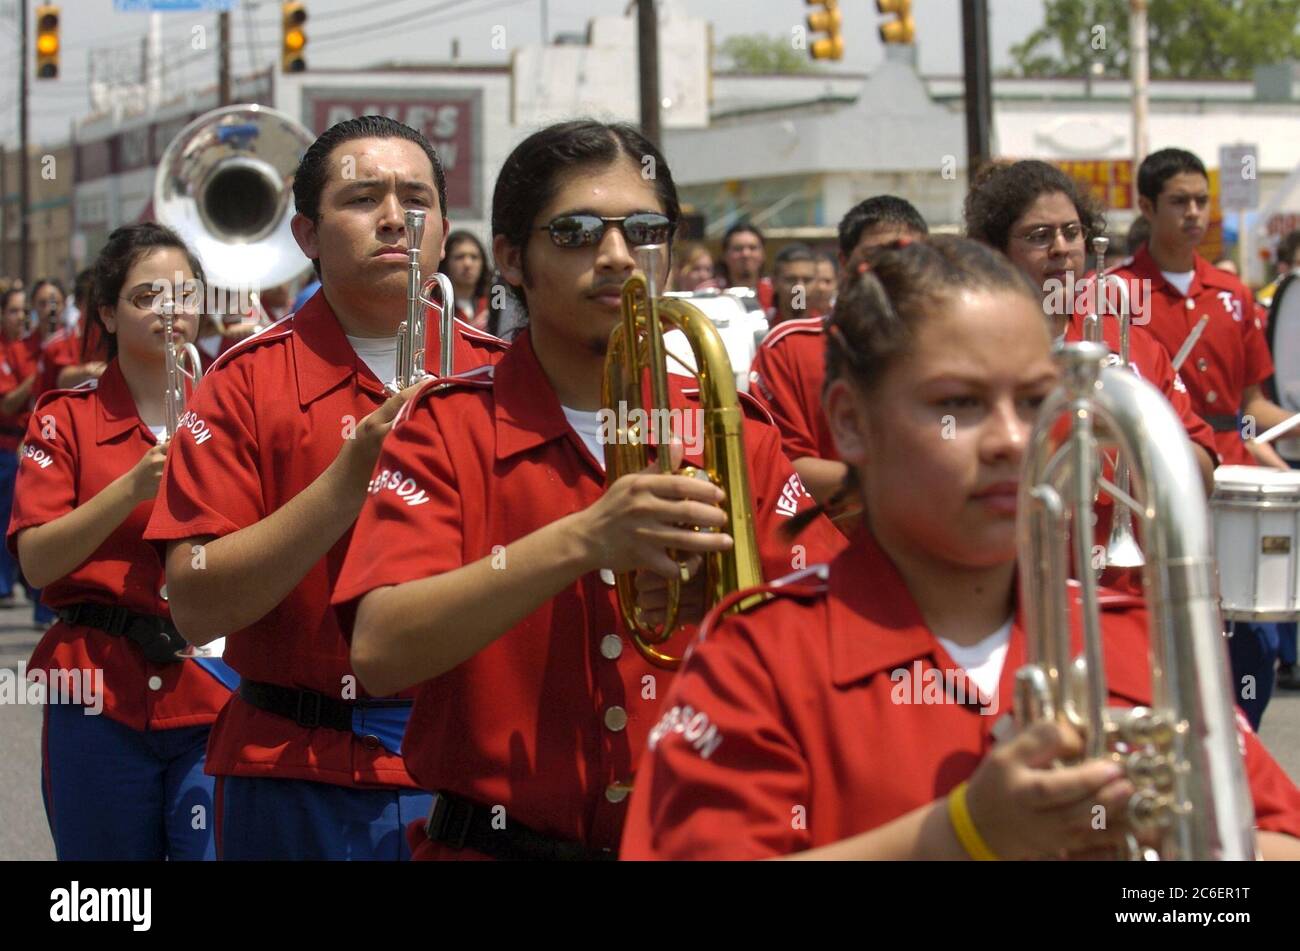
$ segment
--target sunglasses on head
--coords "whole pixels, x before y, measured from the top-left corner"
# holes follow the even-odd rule
[[[621,217],[604,217],[592,214],[573,214],[556,217],[549,224],[536,229],[549,232],[552,241],[556,246],[564,248],[575,248],[595,245],[601,241],[609,225],[618,225],[630,245],[665,244],[670,240],[674,224],[666,215],[643,212]]]

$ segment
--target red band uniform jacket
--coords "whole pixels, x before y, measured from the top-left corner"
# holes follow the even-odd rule
[[[167,541],[207,535],[224,536],[261,521],[313,482],[336,457],[349,433],[387,399],[383,385],[357,356],[322,292],[315,294],[304,307],[223,354],[205,377],[170,450],[159,497],[145,537],[165,548]],[[228,635],[223,659],[246,680],[316,691],[339,700],[366,698],[350,668],[348,647],[328,603],[353,531],[349,528],[278,606],[248,627]],[[323,727],[308,728],[248,704],[235,695],[214,727],[208,750],[207,771],[215,775],[303,779],[345,786],[414,786],[400,757],[351,733]],[[456,365],[474,367],[499,359],[507,346],[499,339],[457,323]],[[440,352],[436,332],[429,337],[425,364],[436,373]]]
[[[6,539],[10,552],[17,556],[17,536],[22,530],[52,522],[97,495],[138,463],[157,440],[140,419],[117,360],[112,361],[101,379],[71,390],[54,390],[43,397],[32,414],[18,471],[15,499]],[[201,726],[213,723],[231,692],[195,661],[166,664],[151,664],[134,642],[88,627],[70,625],[60,619],[46,632],[29,661],[29,670],[102,671],[105,716],[139,731]],[[142,538],[155,502],[141,502],[80,567],[42,589],[43,601],[56,610],[81,603],[119,606],[140,614],[170,617],[164,593],[164,568],[156,548]]]
[[[627,859],[756,859],[794,853],[830,844],[880,826],[943,796],[971,775],[1006,726],[998,726],[1011,714],[1015,672],[1025,661],[1024,629],[1017,611],[996,698],[985,698],[929,631],[894,564],[864,531],[824,572],[809,571],[785,593],[748,611],[708,623],[705,640],[696,642],[673,686],[662,720],[651,732],[631,801],[620,857]],[[1102,627],[1111,705],[1128,707],[1149,702],[1145,608],[1138,599],[1102,589]],[[1239,714],[1237,718],[1259,829],[1300,835],[1300,794]],[[1077,598],[1073,598],[1074,651],[1079,651]]]
[[[1247,387],[1265,382],[1273,373],[1272,361],[1250,291],[1235,276],[1214,267],[1201,256],[1195,255],[1194,278],[1185,297],[1166,280],[1145,246],[1110,272],[1129,283],[1134,313],[1147,322],[1142,326],[1158,340],[1171,358],[1175,356],[1202,316],[1209,314],[1208,324],[1178,372],[1191,398],[1193,410],[1215,429],[1215,441],[1222,464],[1257,465],[1245,446],[1235,417],[1242,411],[1242,393]]]
[[[646,663],[624,632],[609,571],[586,574],[466,662],[419,687],[403,750],[412,775],[425,789],[450,792],[488,807],[504,805],[507,818],[542,834],[583,843],[590,849],[616,850],[624,819],[625,797],[648,732],[658,718],[673,673]],[[371,590],[444,573],[488,557],[504,558],[505,545],[596,502],[605,490],[605,472],[570,427],[525,330],[499,365],[443,389],[432,385],[406,405],[386,444],[334,598],[349,631],[358,599]],[[843,546],[843,537],[823,518],[792,543],[779,530],[791,516],[813,504],[779,446],[779,435],[756,405],[746,399],[744,435],[756,531],[765,577],[775,577]],[[414,837],[414,858],[475,858],[478,854],[433,844],[421,835]],[[699,405],[677,376],[669,375],[673,407],[689,409]],[[699,465],[702,461],[687,439],[685,463]],[[510,585],[509,563],[501,564],[501,585]]]

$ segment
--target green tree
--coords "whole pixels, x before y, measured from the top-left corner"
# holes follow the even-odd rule
[[[1250,79],[1253,67],[1300,57],[1300,0],[1149,0],[1148,17],[1150,75],[1154,79]],[[1016,75],[1038,77],[1081,75],[1093,61],[1102,63],[1109,75],[1126,75],[1129,69],[1129,0],[1045,0],[1045,24],[1011,49]]]
[[[791,38],[761,34],[731,35],[717,45],[716,51],[724,60],[722,67],[745,73],[800,73],[812,71],[814,67],[806,49],[795,49]]]

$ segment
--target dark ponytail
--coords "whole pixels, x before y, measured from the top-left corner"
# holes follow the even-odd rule
[[[877,387],[895,361],[911,350],[920,322],[936,314],[963,291],[1008,291],[1022,294],[1037,306],[1041,295],[1024,274],[1004,256],[976,241],[947,234],[916,241],[896,242],[873,251],[859,273],[849,278],[826,324],[825,387],[842,378],[850,379],[867,395]],[[834,520],[851,513],[859,504],[861,476],[850,466],[844,483],[830,500],[797,516],[787,523],[787,534],[794,536],[822,513]]]

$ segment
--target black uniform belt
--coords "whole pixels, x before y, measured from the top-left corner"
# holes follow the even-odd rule
[[[457,850],[468,847],[498,860],[509,861],[611,861],[618,856],[611,850],[592,850],[580,843],[541,834],[511,819],[501,829],[493,826],[494,816],[491,811],[469,800],[443,792],[434,792],[432,809],[424,831],[430,840]]]
[[[292,720],[304,728],[325,727],[343,732],[353,732],[353,711],[359,708],[408,707],[413,702],[408,699],[365,699],[352,702],[337,700],[319,692],[244,679],[240,682],[239,693],[242,700],[259,709]]]
[[[139,646],[147,660],[156,664],[176,663],[185,659],[177,654],[188,645],[170,620],[154,615],[141,614],[121,607],[90,603],[82,603],[58,609],[57,614],[62,620],[70,625],[94,628],[112,636],[125,637]]]
[[[1228,432],[1235,431],[1239,425],[1236,414],[1202,414],[1202,419],[1216,432]]]

